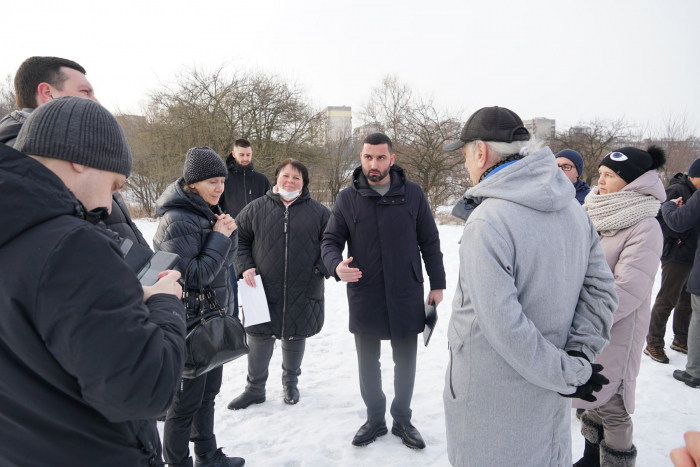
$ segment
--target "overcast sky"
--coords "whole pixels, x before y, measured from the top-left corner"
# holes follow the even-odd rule
[[[659,122],[669,115],[687,114],[696,126],[700,123],[700,0],[613,1],[444,1],[318,0],[137,1],[105,2],[69,0],[55,1],[11,0],[3,9],[5,36],[0,54],[0,73],[13,75],[21,62],[32,55],[51,55],[72,59],[84,66],[101,102],[110,109],[138,114],[149,90],[172,80],[177,72],[192,64],[209,70],[226,62],[238,69],[263,69],[303,85],[315,106],[348,105],[356,112],[385,75],[395,74],[421,94],[433,95],[441,107],[464,111],[464,118],[482,106],[499,105],[512,109],[524,119],[540,116],[556,119],[558,129],[597,117],[624,118],[634,123]]]

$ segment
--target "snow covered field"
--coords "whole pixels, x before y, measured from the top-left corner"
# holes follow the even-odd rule
[[[277,348],[272,358],[267,389],[267,402],[241,411],[230,411],[226,407],[229,401],[241,393],[245,387],[247,362],[245,356],[225,366],[222,388],[217,400],[215,431],[219,445],[227,454],[242,456],[250,466],[448,466],[442,397],[445,371],[448,361],[446,330],[450,316],[458,266],[458,243],[462,230],[461,226],[439,226],[447,279],[444,301],[439,307],[439,321],[429,347],[419,344],[417,375],[412,405],[413,423],[423,435],[428,447],[421,451],[407,449],[396,436],[388,434],[365,448],[354,447],[350,443],[356,431],[365,421],[365,408],[360,395],[354,341],[348,330],[348,309],[345,285],[331,279],[326,281],[326,319],[322,333],[308,340],[299,383],[300,401],[295,407],[284,404],[281,383],[281,350]],[[669,321],[666,344],[670,365],[661,365],[644,355],[637,385],[634,441],[639,451],[637,467],[672,466],[668,456],[670,450],[683,444],[682,434],[688,430],[700,430],[700,392],[672,379],[672,370],[685,367],[686,356],[668,348],[673,337]],[[389,342],[382,347],[382,372],[388,407],[393,396],[393,365]],[[584,443],[579,430],[579,423],[572,413],[573,461],[579,460]],[[155,234],[157,222],[137,219],[137,224],[148,240]],[[653,294],[658,291],[661,276],[659,270]],[[392,422],[387,410],[387,424]]]

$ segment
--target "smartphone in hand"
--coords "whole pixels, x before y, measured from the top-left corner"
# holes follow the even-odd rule
[[[154,254],[146,265],[138,272],[137,276],[143,286],[153,286],[158,280],[158,275],[162,272],[173,268],[177,264],[180,259],[179,255],[172,253],[161,251],[159,251]]]

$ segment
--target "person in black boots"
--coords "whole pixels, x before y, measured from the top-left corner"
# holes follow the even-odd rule
[[[390,410],[393,420],[392,433],[401,438],[405,445],[414,449],[423,449],[425,444],[419,432],[411,423],[412,412],[410,408],[416,372],[417,335],[425,329],[425,314],[421,254],[430,279],[428,302],[437,306],[442,300],[445,278],[438,230],[426,197],[419,185],[407,180],[405,172],[396,164],[390,138],[380,132],[366,136],[360,156],[361,166],[355,169],[350,187],[340,192],[333,209],[322,243],[323,261],[336,279],[348,282],[349,324],[350,332],[354,334],[358,360],[361,394],[367,409],[367,419],[353,438],[352,445],[365,446],[388,432],[385,421],[386,399],[382,389],[380,364],[381,340],[390,340],[393,352],[395,397]],[[347,241],[349,258],[343,260],[342,254]]]
[[[184,300],[188,320],[196,319],[198,308],[199,285],[214,292],[217,301],[230,315],[233,304],[229,267],[236,255],[237,245],[236,223],[232,217],[223,213],[217,204],[224,190],[224,181],[227,174],[226,167],[219,155],[206,146],[188,149],[182,177],[167,187],[155,204],[160,220],[153,242],[155,250],[176,253],[181,257],[175,269],[182,273],[189,292]],[[214,429],[214,400],[221,387],[223,367],[219,367],[193,379],[183,379],[179,387],[172,405],[167,413],[164,430],[164,459],[170,466],[192,467],[192,460],[189,450],[189,441],[195,442],[195,467],[240,467],[246,462],[241,458],[228,458],[217,445]]]
[[[269,181],[265,175],[255,170],[252,162],[253,152],[250,141],[241,138],[236,140],[232,151],[226,159],[228,174],[225,184],[224,194],[220,199],[219,203],[223,211],[236,218],[241,210],[250,202],[265,195],[271,186]],[[233,264],[230,269],[235,302],[234,315],[238,318],[237,275]]]
[[[239,251],[236,261],[236,268],[249,287],[255,287],[255,275],[259,274],[264,288],[270,313],[270,321],[247,327],[249,347],[247,385],[243,393],[229,403],[228,408],[232,410],[244,409],[253,404],[259,404],[266,400],[266,385],[269,364],[277,338],[281,340],[283,363],[282,383],[285,403],[294,405],[299,401],[298,378],[305,348],[305,339],[320,332],[324,321],[324,279],[330,276],[321,259],[320,243],[330,215],[327,208],[311,198],[308,190],[309,178],[306,166],[293,159],[286,159],[276,168],[276,184],[266,195],[248,204],[237,216],[239,231]]]
[[[664,235],[664,248],[661,262],[662,272],[661,285],[653,307],[646,347],[644,353],[654,360],[661,363],[670,363],[664,349],[664,339],[668,318],[673,310],[673,324],[674,338],[670,349],[687,354],[688,328],[692,314],[691,295],[686,289],[688,281],[693,265],[700,226],[696,225],[689,230],[679,233],[668,227],[660,211],[657,217]],[[666,190],[667,201],[680,197],[687,202],[700,185],[700,159],[696,159],[689,168],[688,175],[677,173],[670,181]]]

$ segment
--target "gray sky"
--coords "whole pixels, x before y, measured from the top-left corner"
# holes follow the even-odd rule
[[[510,108],[524,119],[540,116],[557,119],[558,129],[596,117],[623,118],[635,123],[658,122],[670,114],[687,114],[695,125],[700,124],[699,0],[615,1],[431,1],[299,0],[295,1],[233,0],[95,2],[83,0],[43,1],[13,0],[4,22],[7,30],[18,33],[5,41],[0,54],[0,74],[13,74],[22,61],[31,55],[52,55],[72,59],[84,66],[101,102],[110,109],[138,113],[149,89],[171,80],[183,67],[196,65],[210,70],[226,62],[239,69],[261,69],[301,83],[316,106],[350,105],[355,113],[386,74],[394,74],[420,93],[433,95],[440,106],[469,113],[484,106],[498,105]]]

